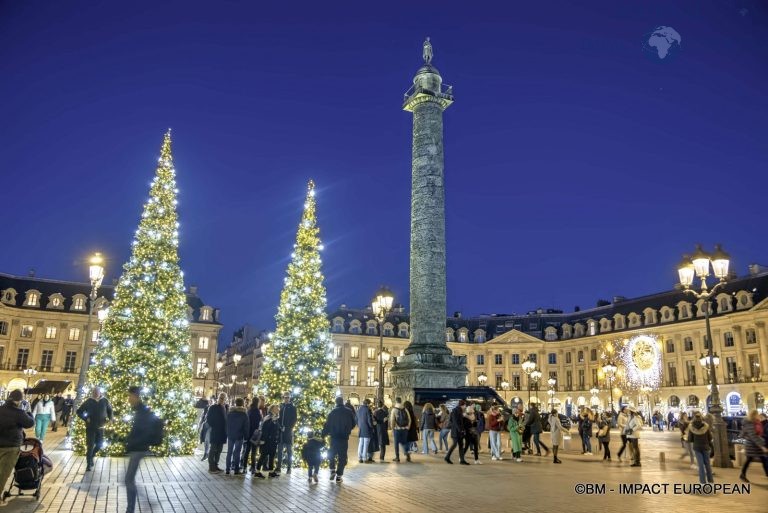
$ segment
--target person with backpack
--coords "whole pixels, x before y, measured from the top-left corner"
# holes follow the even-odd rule
[[[217,403],[210,406],[206,418],[206,422],[209,428],[209,440],[210,444],[208,461],[209,465],[209,473],[217,474],[223,471],[219,468],[219,463],[224,444],[227,442],[227,421],[225,405],[227,400],[227,394],[222,392],[219,395]]]
[[[261,444],[261,431],[262,415],[258,400],[255,398],[251,402],[248,410],[249,430],[248,435],[246,439],[242,463],[242,468],[247,470],[250,459],[250,471],[253,476],[256,471],[258,449]]]
[[[34,419],[30,413],[22,409],[20,405],[24,397],[21,390],[16,389],[11,391],[8,398],[0,407],[0,501],[4,506],[5,500],[4,492],[6,483],[14,469],[19,457],[20,449],[24,436],[24,429],[34,426]]]
[[[450,412],[450,420],[452,443],[444,459],[448,464],[452,464],[450,457],[454,450],[458,447],[458,452],[460,459],[460,464],[465,465],[469,465],[465,459],[465,440],[466,432],[464,424],[464,411],[466,403],[464,400],[459,400],[457,405]]]
[[[85,422],[86,428],[86,471],[91,471],[93,467],[95,454],[101,448],[103,441],[104,426],[106,422],[112,421],[113,414],[111,405],[103,395],[99,387],[94,387],[91,393],[91,397],[84,401],[76,411],[76,415]]]
[[[164,423],[141,400],[141,387],[131,386],[128,390],[128,401],[133,411],[133,420],[130,431],[126,439],[126,451],[129,458],[125,474],[125,483],[127,494],[127,504],[126,513],[134,513],[137,497],[137,488],[135,480],[142,459],[148,455],[150,446],[162,444],[164,433]]]
[[[233,407],[228,410],[226,424],[227,436],[227,450],[225,475],[230,475],[230,471],[234,471],[234,475],[241,475],[241,452],[244,441],[249,440],[249,418],[244,406],[244,400],[241,398],[237,398]]]
[[[346,407],[341,396],[337,396],[335,400],[336,407],[329,414],[324,424],[322,432],[322,437],[330,436],[330,445],[328,453],[329,466],[330,470],[330,479],[338,484],[342,483],[344,471],[347,461],[348,447],[349,437],[356,424],[356,419],[355,412]]]
[[[713,474],[710,459],[710,452],[713,446],[713,437],[710,426],[705,422],[700,412],[696,412],[687,430],[687,440],[693,451],[696,456],[700,484],[713,483]]]
[[[395,462],[400,462],[400,447],[403,447],[407,461],[411,462],[408,437],[409,430],[412,424],[412,419],[408,411],[403,404],[401,398],[397,396],[396,402],[391,412],[390,421],[391,427],[392,425],[395,450]]]

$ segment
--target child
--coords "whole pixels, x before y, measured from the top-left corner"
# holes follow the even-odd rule
[[[318,483],[318,473],[320,464],[322,460],[321,452],[325,446],[324,441],[318,436],[316,437],[313,432],[308,432],[308,440],[304,445],[301,452],[302,458],[307,464],[309,472],[308,483]]]

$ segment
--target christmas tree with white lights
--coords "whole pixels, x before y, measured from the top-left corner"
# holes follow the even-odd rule
[[[336,388],[334,384],[335,363],[325,310],[326,304],[326,295],[321,268],[320,252],[322,248],[317,225],[314,183],[309,181],[304,210],[289,263],[276,318],[276,329],[265,351],[265,364],[261,374],[259,388],[267,397],[267,403],[279,403],[283,391],[291,391],[297,411],[296,436],[294,440],[294,454],[298,454],[309,430],[317,431],[321,429],[334,400]]]
[[[114,421],[106,424],[103,451],[111,455],[125,454],[125,441],[131,425],[132,411],[126,400],[126,391],[134,385],[143,387],[143,401],[167,424],[163,444],[152,449],[159,455],[191,454],[196,446],[196,413],[192,403],[192,366],[189,343],[186,296],[178,257],[179,225],[177,218],[177,192],[171,149],[170,129],[165,135],[155,175],[132,246],[132,257],[123,267],[123,273],[115,289],[115,295],[100,333],[98,346],[93,354],[87,376],[86,388],[101,387],[113,406]],[[84,452],[85,442],[84,426],[78,418],[75,425],[74,446],[78,452]]]

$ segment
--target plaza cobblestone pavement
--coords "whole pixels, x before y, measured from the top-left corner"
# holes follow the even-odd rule
[[[521,464],[510,460],[491,463],[487,449],[480,455],[483,465],[461,466],[454,454],[454,465],[445,464],[442,455],[413,455],[414,463],[358,464],[356,456],[357,438],[350,439],[350,464],[340,485],[328,481],[328,470],[321,470],[319,485],[308,485],[306,471],[299,469],[275,479],[257,480],[241,476],[210,475],[199,456],[145,459],[138,476],[139,498],[137,513],[326,512],[390,511],[405,512],[443,512],[458,508],[475,511],[516,512],[566,511],[573,513],[610,508],[611,512],[627,509],[634,513],[668,511],[691,508],[695,511],[724,511],[731,508],[741,513],[765,513],[768,509],[768,480],[758,462],[750,466],[751,490],[750,495],[674,495],[670,489],[674,483],[697,483],[697,471],[690,468],[688,460],[680,460],[679,436],[676,432],[653,433],[644,430],[641,442],[642,468],[631,468],[628,462],[601,462],[602,455],[581,456],[578,440],[570,439],[568,450],[560,453],[563,465],[553,465],[550,457],[526,456]],[[10,498],[4,511],[17,513],[108,513],[125,511],[126,492],[122,482],[127,459],[121,458],[98,458],[93,472],[85,473],[85,459],[63,448],[61,430],[46,437],[46,453],[54,460],[54,470],[45,478],[40,502],[28,496]],[[642,495],[621,495],[618,489],[620,483],[669,483],[670,491],[666,494]],[[584,483],[606,484],[606,495],[577,495],[575,486]],[[739,484],[737,469],[715,469],[715,482]],[[620,443],[615,435],[610,446],[614,455]],[[666,463],[660,463],[660,451],[665,451]],[[390,445],[388,459],[394,455]]]

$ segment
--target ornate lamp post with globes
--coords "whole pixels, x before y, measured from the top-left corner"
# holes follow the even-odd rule
[[[613,362],[609,361],[602,368],[603,371],[608,380],[609,396],[610,400],[609,405],[609,409],[611,417],[611,423],[613,424],[614,415],[613,390],[613,381],[617,368]]]
[[[722,408],[717,383],[715,355],[713,351],[713,341],[710,324],[711,299],[717,290],[725,284],[727,280],[730,261],[730,256],[722,249],[721,245],[715,244],[715,251],[711,254],[706,253],[698,244],[694,253],[691,257],[685,256],[678,268],[680,284],[684,291],[691,294],[698,299],[704,299],[703,307],[705,316],[706,335],[709,342],[708,351],[710,382],[712,386],[710,412],[713,416],[714,454],[713,467],[732,468],[732,463],[730,459],[726,428],[722,415]],[[707,279],[710,274],[710,267],[718,282],[710,289],[707,283]],[[695,276],[701,280],[700,291],[692,290],[692,286]]]
[[[501,384],[502,389],[504,392],[504,397],[505,403],[507,400],[507,393],[509,389],[510,385],[509,381],[503,380]]]
[[[535,370],[531,372],[530,377],[533,381],[535,386],[535,395],[537,406],[539,406],[539,399],[538,395],[539,387],[539,382],[542,376],[542,372],[536,368]]]
[[[377,393],[377,402],[383,402],[384,396],[384,375],[385,355],[388,362],[390,353],[385,352],[383,346],[383,325],[393,305],[394,297],[391,291],[385,287],[381,287],[377,293],[371,304],[372,312],[378,323],[379,337],[379,361]]]
[[[486,383],[488,378],[486,374],[484,373],[482,373],[478,375],[478,382],[480,386],[485,386]]]
[[[530,406],[531,388],[531,375],[536,368],[536,363],[532,360],[532,356],[530,354],[528,358],[522,365],[523,370],[527,377],[528,399],[528,406]]]
[[[548,379],[548,383],[549,387],[548,394],[550,397],[550,410],[554,409],[554,402],[555,388],[557,380],[552,377]]]

